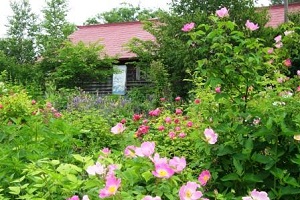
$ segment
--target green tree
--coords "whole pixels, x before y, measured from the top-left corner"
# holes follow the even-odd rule
[[[13,12],[13,16],[8,17],[8,29],[6,33],[8,37],[7,42],[7,46],[5,52],[8,56],[12,56],[16,58],[19,63],[31,63],[35,61],[36,55],[36,35],[39,29],[37,23],[37,16],[32,12],[31,7],[28,0],[24,0],[20,1],[12,1],[10,5]]]
[[[89,81],[97,81],[101,82],[106,80],[108,76],[112,75],[114,59],[110,58],[106,56],[101,56],[104,48],[102,45],[94,44],[85,45],[82,41],[77,44],[73,44],[70,42],[65,42],[62,48],[59,49],[53,57],[47,57],[41,62],[47,62],[52,61],[55,67],[50,76],[56,83],[58,87],[64,87],[73,88],[76,86],[82,86],[83,83]]]
[[[125,22],[142,20],[156,17],[159,11],[155,11],[147,9],[143,9],[139,6],[134,6],[131,4],[126,3],[122,3],[120,8],[114,8],[111,10],[106,12],[100,13],[95,16],[95,17],[88,18],[84,24],[88,25],[95,24],[104,23]]]
[[[42,11],[44,18],[43,22],[41,24],[42,29],[42,33],[39,37],[39,42],[41,46],[43,54],[44,53],[50,53],[54,51],[59,48],[64,40],[74,31],[76,27],[72,24],[67,21],[66,18],[68,10],[68,7],[67,0],[47,0],[46,2],[46,6]]]

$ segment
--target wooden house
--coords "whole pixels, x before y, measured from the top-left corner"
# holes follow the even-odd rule
[[[69,37],[70,40],[75,43],[81,41],[87,44],[92,43],[98,42],[104,45],[104,52],[109,56],[113,57],[117,57],[118,63],[115,67],[117,68],[119,73],[115,74],[111,77],[107,81],[102,83],[94,82],[88,82],[82,86],[82,89],[87,92],[97,93],[102,94],[118,94],[123,95],[129,90],[133,87],[142,85],[148,83],[142,79],[140,73],[140,69],[126,63],[137,60],[137,56],[131,52],[125,47],[128,42],[133,38],[138,38],[142,40],[149,40],[154,41],[155,37],[143,29],[143,24],[138,21],[133,22],[127,22],[115,23],[92,25],[81,26],[77,26],[78,29],[72,34]]]

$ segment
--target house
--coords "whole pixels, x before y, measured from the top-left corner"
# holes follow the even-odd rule
[[[284,5],[273,5],[268,7],[268,13],[270,17],[270,19],[266,26],[271,27],[276,27],[281,24],[284,23]],[[296,12],[300,12],[300,2],[296,2],[298,3],[289,3],[288,7],[288,11],[289,13]]]
[[[96,92],[102,94],[117,94],[124,95],[128,89],[129,90],[133,87],[148,83],[140,77],[140,69],[126,63],[137,60],[137,56],[133,53],[126,49],[125,45],[133,38],[138,38],[142,40],[149,40],[154,41],[155,37],[143,29],[143,24],[138,21],[133,22],[125,22],[105,24],[91,25],[81,26],[77,26],[78,29],[72,34],[68,38],[74,43],[81,41],[87,44],[92,43],[98,42],[104,45],[104,52],[109,56],[113,57],[117,57],[119,62],[116,67],[120,73],[114,74],[107,82],[101,83],[94,82],[90,82],[82,86],[82,89],[88,92]]]

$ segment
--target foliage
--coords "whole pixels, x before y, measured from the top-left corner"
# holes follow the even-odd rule
[[[42,23],[41,24],[42,34],[40,34],[38,38],[39,42],[40,48],[42,48],[42,52],[39,52],[43,55],[49,53],[55,53],[52,51],[55,51],[60,48],[64,40],[66,40],[69,35],[76,29],[75,25],[71,24],[66,20],[67,13],[68,11],[67,6],[67,1],[65,0],[50,0],[46,1],[46,7],[41,11],[44,15],[44,19]]]
[[[155,36],[156,40],[154,44],[150,45],[141,41],[139,44],[138,40],[134,40],[135,47],[131,46],[131,50],[136,53],[143,63],[137,64],[141,66],[150,66],[151,61],[161,61],[170,76],[170,85],[172,93],[187,98],[189,90],[192,86],[192,83],[185,81],[191,77],[186,71],[193,71],[196,67],[195,63],[199,59],[204,58],[207,56],[198,52],[196,48],[190,48],[187,42],[188,38],[182,33],[181,29],[184,23],[191,21],[198,25],[205,23],[209,23],[207,16],[215,13],[215,9],[221,6],[225,6],[232,12],[229,17],[238,24],[238,29],[242,31],[246,21],[251,15],[250,20],[260,24],[260,28],[258,32],[253,34],[257,36],[264,31],[263,25],[267,22],[266,12],[263,10],[256,12],[252,1],[232,1],[228,0],[226,1],[173,1],[172,4],[171,13],[161,13],[159,16],[159,21],[153,21],[145,23],[145,30],[146,30]]]
[[[72,42],[65,42],[63,47],[57,51],[57,54],[46,57],[40,62],[40,67],[50,73],[50,80],[54,80],[57,88],[65,87],[69,88],[73,88],[77,86],[81,86],[82,83],[88,81],[98,81],[100,82],[104,80],[114,72],[112,66],[115,61],[102,53],[103,49],[103,46],[96,44],[92,44],[86,45],[82,42],[75,44],[70,43]]]
[[[292,137],[297,134],[298,118],[295,109],[298,105],[299,97],[296,89],[298,78],[290,75],[291,80],[287,77],[291,64],[286,62],[294,50],[299,51],[295,41],[299,39],[298,33],[292,31],[288,32],[273,44],[277,49],[265,46],[260,38],[253,37],[251,30],[246,34],[236,30],[236,24],[230,21],[219,19],[215,17],[209,17],[213,21],[212,25],[201,25],[190,35],[192,44],[208,57],[198,61],[198,67],[194,74],[194,80],[197,86],[195,93],[197,97],[201,97],[203,103],[197,108],[202,111],[199,117],[203,127],[212,127],[219,134],[220,138],[214,152],[202,157],[199,161],[206,168],[211,169],[216,179],[215,185],[221,193],[232,191],[239,195],[251,188],[259,188],[269,192],[270,197],[276,199],[296,199],[296,194],[300,193],[298,172],[290,169],[298,168],[294,159],[299,150],[298,141]],[[200,145],[199,151],[206,151]],[[195,113],[196,109],[191,112]]]
[[[121,6],[118,8],[113,8],[112,10],[98,14],[94,17],[87,19],[85,23],[83,23],[87,25],[105,23],[126,22],[137,21],[142,20],[149,19],[157,17],[157,13],[161,11],[155,11],[147,9],[143,9],[139,6],[136,6],[136,7],[131,4],[125,3],[121,3]]]
[[[300,12],[292,12],[288,14],[288,17],[289,21],[293,22],[295,25],[299,26],[300,24]]]
[[[7,39],[7,46],[4,52],[9,56],[15,57],[18,63],[33,63],[36,58],[36,41],[35,37],[37,33],[38,29],[37,20],[37,16],[32,12],[31,7],[28,0],[23,0],[19,2],[13,0],[10,5],[14,15],[8,18],[9,21],[7,33],[8,38]]]

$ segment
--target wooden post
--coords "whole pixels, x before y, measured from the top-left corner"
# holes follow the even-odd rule
[[[284,21],[285,23],[288,22],[288,0],[284,0]]]

